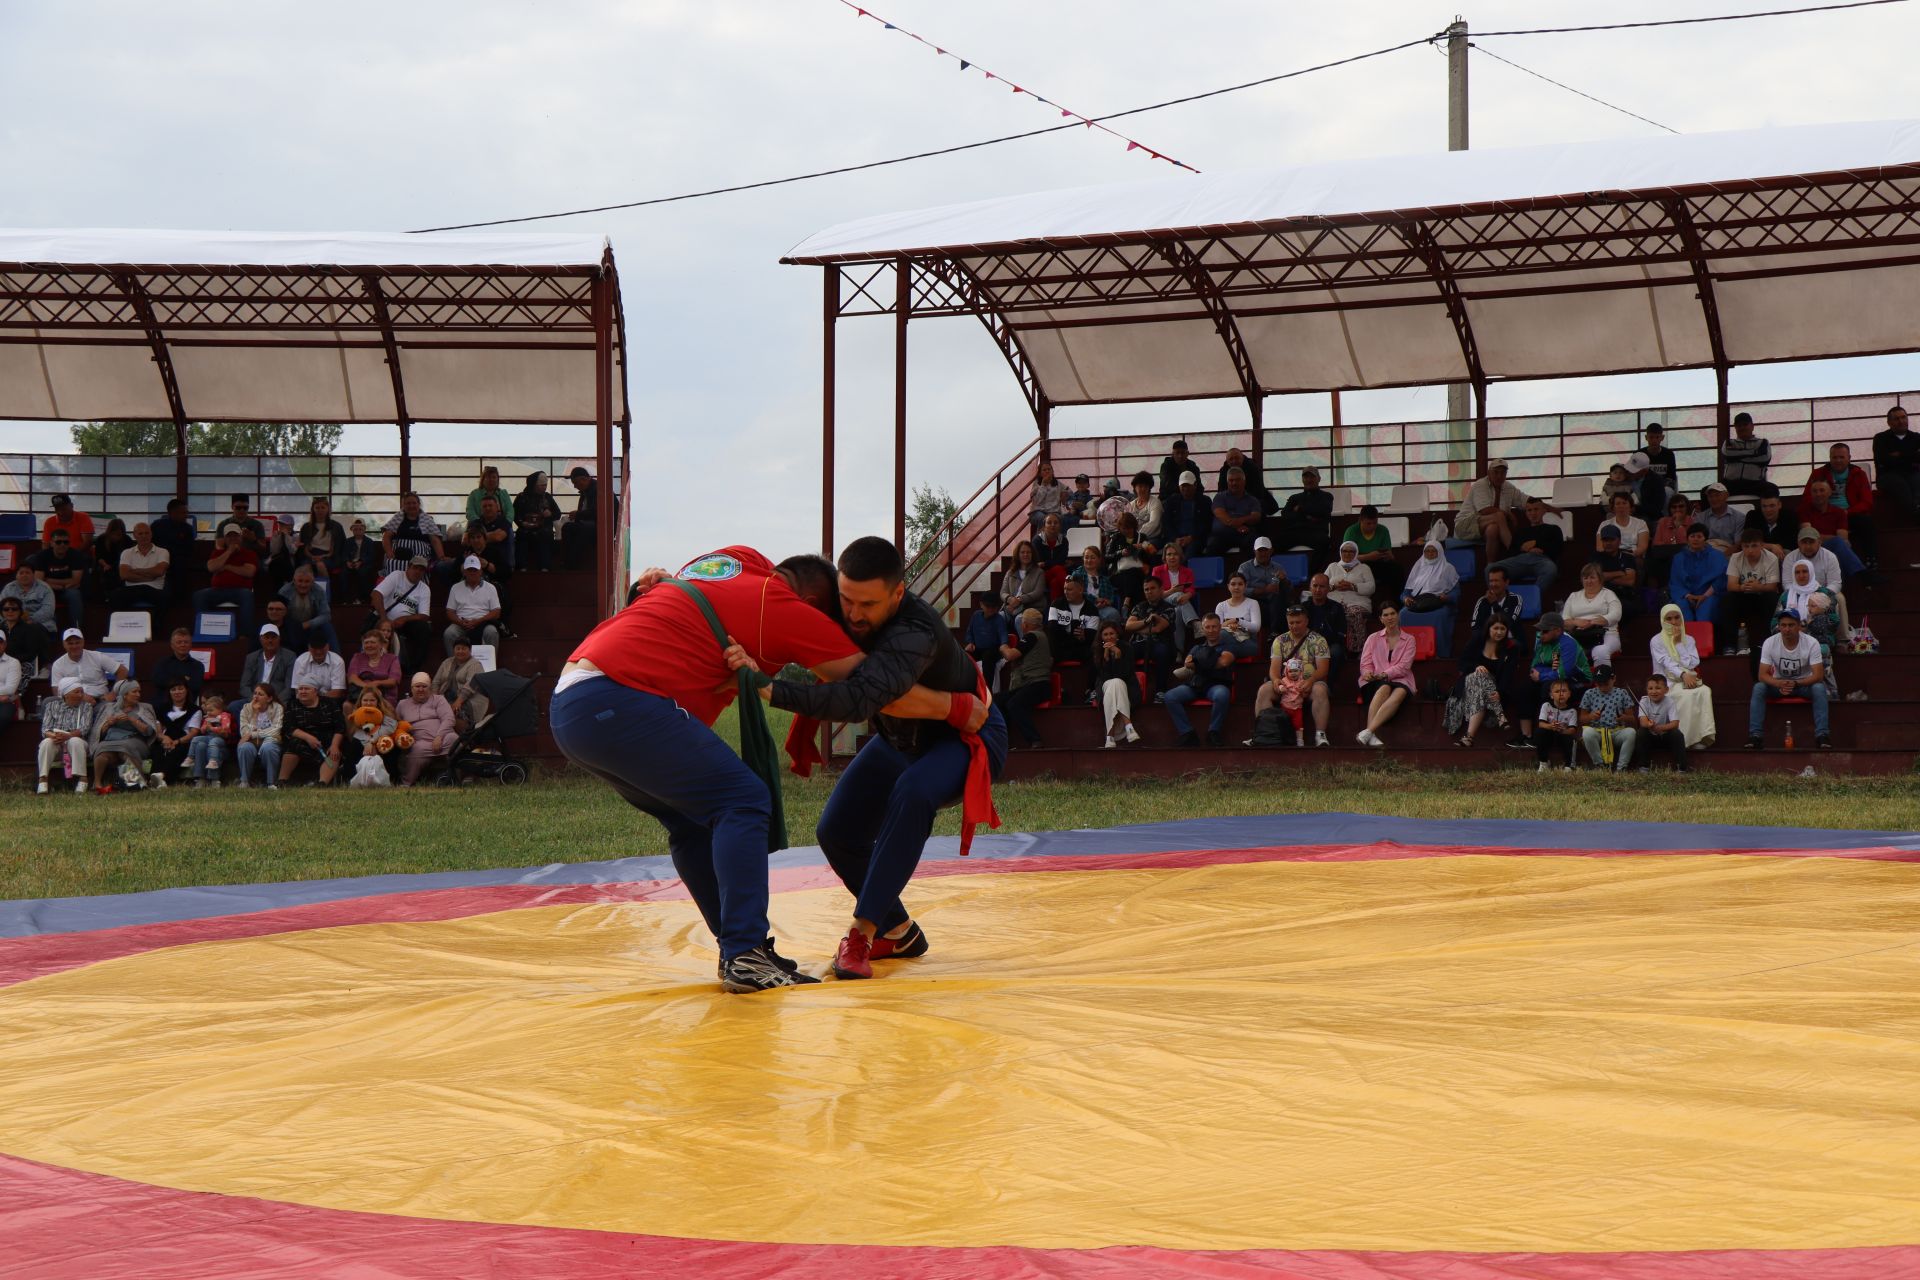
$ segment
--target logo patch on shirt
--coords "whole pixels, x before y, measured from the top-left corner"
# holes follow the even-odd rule
[[[744,572],[744,566],[735,558],[726,554],[716,553],[698,559],[684,566],[676,576],[687,580],[717,582],[736,578]]]

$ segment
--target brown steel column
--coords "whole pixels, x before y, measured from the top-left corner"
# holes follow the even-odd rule
[[[402,420],[397,423],[399,447],[398,470],[398,487],[403,493],[411,489],[410,422]]]
[[[592,311],[595,340],[595,389],[596,529],[595,583],[600,617],[605,619],[620,608],[619,596],[625,585],[615,583],[616,523],[626,514],[618,510],[618,498],[612,476],[612,315],[610,274],[603,268],[592,282]]]
[[[1472,383],[1475,423],[1475,437],[1476,477],[1485,474],[1490,458],[1490,435],[1487,406],[1488,384],[1482,377]]]
[[[911,554],[905,543],[907,410],[907,327],[911,304],[912,267],[909,260],[902,259],[896,263],[895,318],[894,461],[894,541],[904,554]]]
[[[1251,460],[1262,488],[1266,486],[1264,466],[1263,430],[1264,416],[1264,396],[1255,396],[1249,400],[1251,414],[1252,436]]]
[[[1051,402],[1041,401],[1036,410],[1036,420],[1039,437],[1039,443],[1036,457],[1038,461],[1051,461],[1050,448],[1050,430]]]
[[[823,272],[824,291],[823,295],[822,448],[822,554],[831,559],[834,553],[836,338],[840,288],[840,269],[835,265],[827,265]]]

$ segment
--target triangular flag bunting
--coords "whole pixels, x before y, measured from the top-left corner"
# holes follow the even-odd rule
[[[1129,141],[1127,149],[1130,152],[1137,149],[1141,149],[1140,145],[1137,142]]]

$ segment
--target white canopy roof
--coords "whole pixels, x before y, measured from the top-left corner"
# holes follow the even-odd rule
[[[891,310],[891,292],[870,285],[886,263],[909,258],[916,269],[913,314],[981,314],[1052,405],[1672,369],[1920,349],[1910,301],[1920,283],[1920,121],[1895,121],[1344,161],[1266,172],[1222,173],[1028,195],[862,219],[808,237],[785,261],[845,265],[851,293],[842,314]]]
[[[593,282],[604,277],[613,285],[614,419],[626,419],[623,338],[611,247],[601,236],[570,234],[241,233],[138,230],[0,230],[0,419],[154,419],[367,422],[417,421],[588,424],[596,422]]]

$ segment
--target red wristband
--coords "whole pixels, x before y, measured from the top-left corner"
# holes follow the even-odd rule
[[[971,694],[956,692],[950,694],[950,706],[945,720],[949,725],[957,730],[965,731],[968,722],[972,715],[975,705],[975,698]]]

